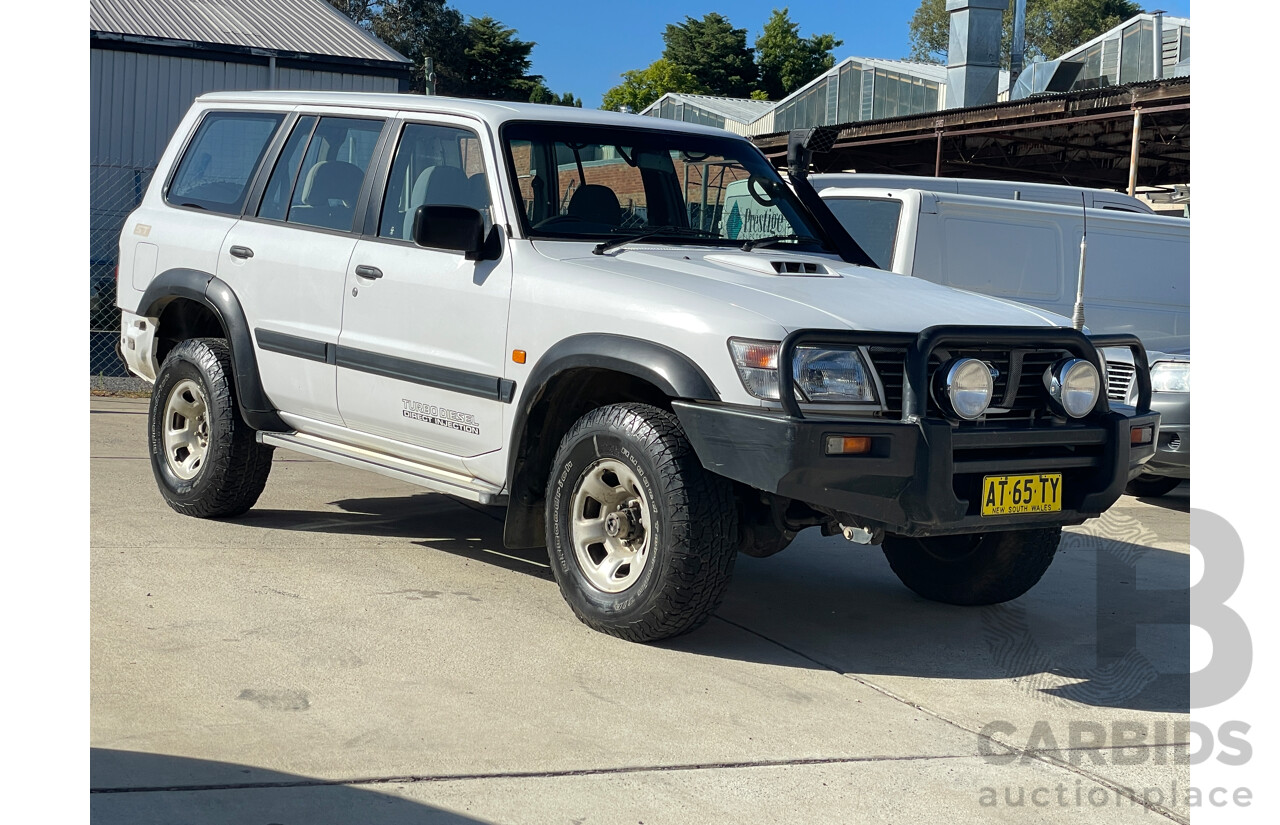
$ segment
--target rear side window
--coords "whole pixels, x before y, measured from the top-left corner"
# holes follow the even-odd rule
[[[251,178],[262,160],[272,137],[283,119],[283,114],[259,112],[212,112],[203,119],[176,170],[167,193],[168,202],[175,205],[195,207],[226,214],[239,214],[246,198]]]
[[[304,151],[313,131],[317,118],[313,116],[305,116],[299,119],[283,149],[269,180],[257,216],[274,220],[285,220],[292,195],[292,189],[300,167]]]
[[[335,117],[320,118],[312,133],[293,184],[286,220],[290,223],[352,232],[358,197],[385,121]]]

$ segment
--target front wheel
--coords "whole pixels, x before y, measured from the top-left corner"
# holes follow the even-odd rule
[[[893,571],[906,586],[926,599],[957,605],[989,605],[1005,602],[1021,596],[1039,581],[1051,563],[1059,545],[1061,527],[995,533],[919,538],[885,536],[883,550]]]
[[[1126,487],[1124,492],[1137,497],[1161,497],[1171,492],[1182,483],[1183,479],[1152,475],[1142,474],[1130,481]]]
[[[149,450],[153,473],[163,496],[172,509],[182,514],[204,518],[237,516],[249,510],[263,491],[270,469],[273,449],[256,442],[255,433],[241,418],[234,397],[230,351],[224,339],[205,338],[182,341],[173,348],[160,367],[152,394],[149,412]]]
[[[677,419],[670,413],[648,405],[629,403],[598,408],[583,416],[565,436],[555,457],[547,491],[547,543],[555,577],[565,599],[581,621],[600,632],[636,642],[654,641],[686,633],[704,624],[718,606],[730,579],[736,554],[737,518],[731,483],[703,469]]]

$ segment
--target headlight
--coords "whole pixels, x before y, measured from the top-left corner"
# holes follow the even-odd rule
[[[855,404],[877,404],[872,377],[857,350],[833,350],[802,346],[796,349],[792,367],[797,390],[804,401]],[[744,387],[753,397],[770,400],[779,400],[778,375],[779,343],[734,338],[729,340],[730,351]]]
[[[1151,367],[1150,374],[1153,391],[1162,392],[1190,392],[1190,363],[1161,361]]]
[[[1055,407],[1059,412],[1074,418],[1084,417],[1093,409],[1100,395],[1102,383],[1098,370],[1089,362],[1081,359],[1069,358],[1058,362],[1045,371],[1044,382]]]
[[[850,350],[832,350],[798,347],[794,358],[793,372],[798,388],[809,401],[819,402],[860,403],[875,403],[876,399],[872,380],[858,352]]]
[[[973,420],[985,413],[992,400],[994,391],[994,381],[989,364],[974,358],[957,358],[943,365],[935,374],[934,394],[935,400],[947,413],[963,419]]]

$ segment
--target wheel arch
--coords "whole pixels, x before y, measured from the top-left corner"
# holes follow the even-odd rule
[[[177,268],[165,271],[152,280],[138,304],[137,314],[160,319],[157,330],[157,361],[161,361],[176,342],[188,337],[220,337],[226,340],[231,354],[237,403],[243,420],[254,430],[286,431],[290,429],[280,418],[263,390],[250,328],[240,302],[231,287],[210,273],[191,269]]]
[[[560,441],[576,421],[590,409],[615,403],[642,402],[671,411],[671,400],[680,399],[717,401],[721,397],[711,381],[695,363],[674,349],[650,341],[611,334],[595,333],[575,336],[559,342],[542,356],[529,375],[517,406],[510,437],[507,474],[509,502],[504,528],[504,544],[512,550],[545,546],[545,514],[543,504],[546,478]]]

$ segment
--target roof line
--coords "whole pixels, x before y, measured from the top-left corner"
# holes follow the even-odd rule
[[[341,66],[388,69],[407,73],[413,64],[407,59],[398,61],[276,49],[267,47],[185,40],[152,36],[90,30],[91,47],[95,45],[118,49],[121,45],[131,45],[226,55],[297,60]]]

